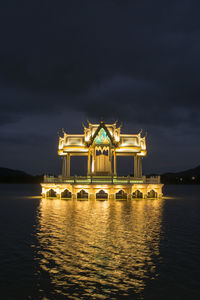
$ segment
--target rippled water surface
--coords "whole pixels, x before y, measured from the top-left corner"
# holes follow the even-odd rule
[[[84,201],[48,200],[39,198],[40,187],[33,185],[1,185],[0,208],[0,257],[1,261],[0,284],[1,299],[145,299],[200,299],[200,200],[200,186],[166,186],[164,192],[166,196],[164,199],[146,200],[108,201]]]

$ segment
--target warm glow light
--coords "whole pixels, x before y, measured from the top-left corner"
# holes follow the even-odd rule
[[[127,199],[131,199],[132,192],[138,190],[143,194],[143,197],[149,196],[148,193],[152,195],[156,192],[158,197],[162,196],[162,185],[159,176],[146,178],[142,173],[142,158],[147,155],[146,148],[146,141],[145,137],[141,137],[141,132],[138,134],[121,134],[121,126],[116,127],[116,123],[110,124],[105,124],[102,120],[99,125],[88,122],[88,128],[84,127],[84,134],[70,134],[63,133],[63,137],[59,137],[58,155],[64,156],[62,174],[57,177],[51,176],[44,176],[44,183],[41,184],[42,188],[42,194],[44,197],[51,195],[58,198],[62,198],[61,193],[66,189],[71,192],[72,199],[76,199],[77,193],[81,190],[85,190],[88,194],[88,199],[94,199],[97,192],[102,190],[109,195],[108,199],[115,199],[115,195],[119,190],[123,190],[127,195]],[[71,156],[88,156],[88,165],[87,176],[70,176],[70,160]],[[121,177],[117,176],[117,157],[128,156],[134,157],[133,162],[133,168],[134,176]],[[47,193],[52,189],[54,192]]]
[[[132,142],[132,144],[128,143],[123,143],[119,145],[121,146],[119,147],[138,147],[140,146],[136,143],[133,144]]]
[[[85,138],[85,141],[88,142],[89,140],[89,136],[88,134]]]
[[[64,149],[64,152],[68,153],[67,152],[71,153],[69,152],[81,152],[79,153],[84,152],[88,152],[88,148],[85,148],[81,147],[81,144],[80,146],[81,148],[74,147],[72,148],[73,147],[69,148],[68,146],[64,147],[63,151]]]
[[[94,159],[92,162],[92,174],[94,171]]]
[[[59,149],[61,150],[63,147],[63,141],[59,143]]]
[[[115,139],[118,143],[120,139],[118,135],[115,135]]]
[[[122,148],[118,148],[117,147],[116,152],[122,152],[126,153],[129,152],[127,153],[132,152],[138,152],[138,149],[133,147],[125,148],[126,147]]]

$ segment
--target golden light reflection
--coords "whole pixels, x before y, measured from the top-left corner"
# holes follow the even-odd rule
[[[98,298],[99,296],[103,299],[116,295],[126,296],[130,288],[137,294],[142,292],[145,286],[147,279],[152,280],[159,275],[156,266],[156,262],[159,258],[159,247],[161,235],[162,208],[163,204],[162,199],[151,200],[113,201],[66,201],[42,199],[38,211],[38,219],[37,234],[38,244],[35,258],[38,262],[38,272],[46,275],[54,286],[57,293],[74,298],[87,297],[92,296]],[[41,289],[45,290],[45,286],[41,286]]]

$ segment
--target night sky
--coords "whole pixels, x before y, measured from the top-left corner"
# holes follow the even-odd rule
[[[145,173],[176,171],[194,167],[200,164],[200,116],[200,6],[199,1],[174,0],[160,1],[125,0],[45,1],[40,0],[20,1],[7,0],[0,3],[0,146],[0,166],[23,170],[29,173],[59,172],[60,162],[57,156],[58,132],[63,128],[69,133],[82,133],[82,123],[88,119],[92,122],[99,122],[102,116],[106,122],[112,122],[116,119],[123,122],[122,133],[138,133],[142,127],[148,134],[148,155],[144,162]],[[125,160],[120,163],[130,172],[130,160]],[[72,171],[77,172],[78,164],[72,160]]]

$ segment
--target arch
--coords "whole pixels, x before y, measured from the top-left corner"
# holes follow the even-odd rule
[[[96,156],[97,156],[101,155],[103,151],[98,149],[96,151]]]
[[[143,198],[143,193],[139,190],[137,190],[132,193],[132,198]]]
[[[115,194],[115,198],[118,199],[126,199],[127,201],[127,194],[124,190],[120,190]]]
[[[55,191],[52,189],[48,190],[46,193],[46,197],[49,198],[53,198],[57,197],[56,191]]]
[[[147,195],[148,198],[157,198],[158,197],[158,193],[153,189],[149,191]]]
[[[88,194],[85,190],[81,189],[77,194],[77,199],[88,199]]]
[[[109,152],[108,154],[108,150],[103,150],[103,155],[104,155],[108,156]]]
[[[108,199],[108,193],[107,193],[103,190],[101,190],[97,192],[96,195],[96,199]]]
[[[67,189],[65,189],[61,194],[61,198],[69,199],[72,198],[72,193]]]

